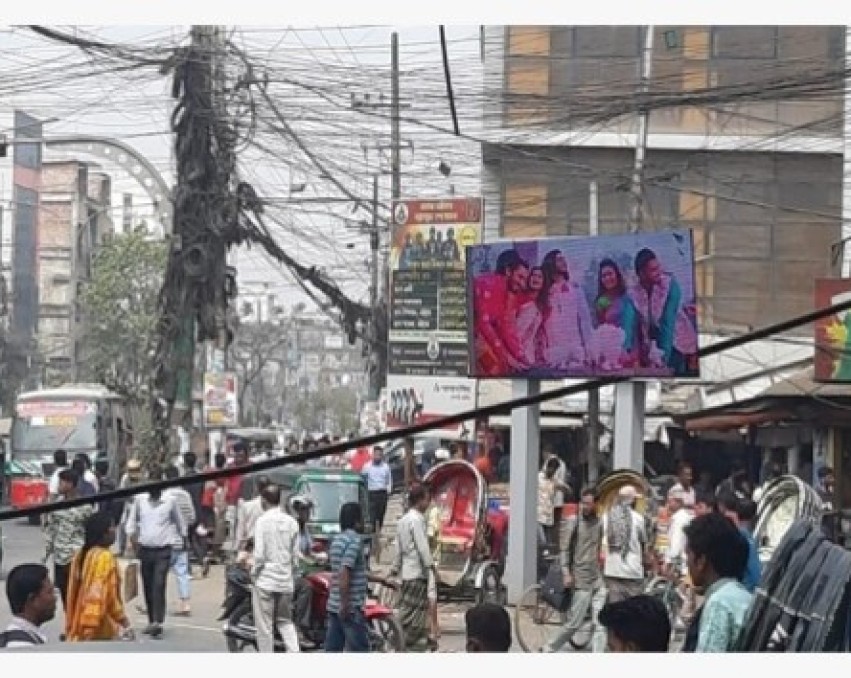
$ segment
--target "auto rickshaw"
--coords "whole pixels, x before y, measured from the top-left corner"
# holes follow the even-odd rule
[[[294,494],[307,495],[313,502],[313,509],[307,526],[314,543],[314,551],[326,551],[332,537],[340,532],[339,517],[341,507],[348,502],[358,502],[362,508],[367,549],[371,550],[372,543],[371,524],[369,517],[369,506],[366,482],[361,474],[350,471],[318,467],[311,467],[300,464],[250,474],[244,479],[243,496],[257,496],[256,480],[262,475],[267,476],[282,489],[282,506]]]

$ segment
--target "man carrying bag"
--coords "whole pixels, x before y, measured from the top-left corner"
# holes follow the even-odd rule
[[[597,617],[605,602],[606,594],[600,564],[600,556],[603,535],[602,524],[596,513],[596,498],[593,490],[587,488],[581,495],[580,513],[571,526],[566,548],[562,551],[560,572],[565,590],[565,599],[569,599],[569,607],[565,623],[560,633],[549,643],[542,648],[542,652],[555,652],[570,651],[570,641],[585,621],[590,608],[592,615],[593,633],[592,650],[597,653],[605,650],[605,633],[599,628]]]

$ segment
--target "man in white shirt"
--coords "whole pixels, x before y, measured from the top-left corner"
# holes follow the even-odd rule
[[[47,639],[41,630],[41,626],[53,619],[55,615],[57,604],[55,589],[47,568],[42,564],[28,563],[14,567],[6,576],[6,589],[10,610],[14,616],[4,632],[0,633],[0,648],[19,648],[47,644]]]
[[[668,531],[668,543],[664,559],[666,575],[670,577],[681,576],[687,572],[685,547],[686,541],[685,528],[692,519],[694,514],[686,508],[685,497],[683,491],[675,487],[669,491],[667,499],[669,515],[671,516]]]
[[[171,567],[172,551],[176,534],[185,541],[188,528],[173,496],[165,495],[158,489],[148,494],[137,496],[131,508],[126,527],[127,535],[139,560],[145,601],[149,624],[143,632],[153,638],[161,637],[166,611],[167,578]],[[149,480],[162,480],[162,472],[154,469]]]
[[[405,635],[406,645],[409,650],[415,649],[421,641],[427,641],[430,648],[435,650],[436,638],[428,639],[429,621],[428,581],[430,572],[436,574],[430,546],[428,541],[425,514],[428,509],[431,499],[428,488],[423,485],[417,485],[409,492],[408,499],[409,509],[397,524],[397,551],[394,564],[391,569],[391,577],[401,575],[401,596],[399,604],[399,616]]]
[[[296,520],[281,509],[281,489],[276,485],[268,485],[261,494],[264,512],[256,522],[254,538],[255,544],[254,554],[255,562],[251,573],[254,583],[253,604],[259,652],[274,653],[274,627],[278,628],[287,652],[300,652],[296,627],[293,620],[294,572],[297,565],[299,528]]]
[[[669,491],[681,494],[684,504],[687,509],[693,509],[696,503],[696,491],[693,483],[694,475],[693,468],[690,463],[683,461],[679,466],[677,472],[678,481]]]
[[[253,537],[257,521],[263,515],[264,511],[262,503],[262,493],[271,483],[270,478],[266,475],[262,475],[257,479],[256,486],[258,491],[258,495],[252,499],[242,502],[238,506],[237,529],[237,550],[241,551],[245,550],[248,539]]]
[[[625,486],[620,489],[616,503],[604,516],[604,533],[607,547],[605,552],[604,578],[608,594],[608,602],[613,603],[641,594],[644,587],[644,558],[648,541],[645,520],[633,507],[638,496],[636,489],[631,486]]]
[[[50,501],[56,501],[59,497],[59,473],[69,467],[67,456],[67,452],[63,449],[59,449],[55,451],[53,456],[55,469],[50,477],[48,491]]]
[[[566,495],[567,467],[563,460],[555,454],[551,446],[544,447],[544,466],[550,458],[558,460],[558,467],[555,473],[554,477],[557,487],[553,500],[553,508],[552,539],[554,548],[557,552],[560,548],[561,523]]]

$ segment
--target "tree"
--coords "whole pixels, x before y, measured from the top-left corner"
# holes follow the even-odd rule
[[[272,368],[278,369],[281,363],[286,360],[286,352],[288,341],[286,329],[276,324],[271,323],[255,324],[245,323],[238,327],[232,349],[232,360],[238,379],[239,420],[243,425],[248,424],[246,417],[248,410],[248,398],[250,394],[254,424],[260,424],[266,412],[266,405],[268,385],[264,375]]]
[[[83,378],[103,384],[125,397],[138,414],[147,410],[153,372],[153,356],[158,324],[158,301],[166,265],[168,249],[166,242],[151,239],[142,227],[131,233],[117,235],[100,247],[95,257],[90,281],[83,286],[80,302],[83,316],[83,359],[78,367]],[[146,427],[147,418],[135,421],[137,429]]]
[[[299,394],[293,409],[294,424],[303,429],[312,432],[321,431],[345,434],[358,428],[357,411],[358,396],[356,391],[349,387],[339,387],[333,388],[327,387],[315,392]]]

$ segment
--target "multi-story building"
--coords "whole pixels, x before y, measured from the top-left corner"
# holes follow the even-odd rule
[[[76,367],[83,358],[80,340],[82,319],[79,304],[79,297],[83,284],[90,278],[93,253],[98,244],[114,232],[111,217],[111,179],[94,165],[75,160],[44,162],[42,167],[39,212],[37,231],[38,311],[37,337],[40,353],[44,360],[46,382],[75,379]]]
[[[849,176],[851,155],[843,127],[845,108],[846,28],[838,26],[655,26],[649,42],[645,26],[494,26],[484,29],[484,96],[482,168],[486,239],[515,239],[589,234],[591,181],[598,186],[598,230],[601,235],[627,232],[640,111],[649,111],[643,172],[644,200],[642,230],[688,227],[694,234],[696,286],[701,343],[706,345],[725,335],[784,320],[814,309],[814,278],[841,273],[844,254],[843,210],[851,215],[851,201],[843,201],[843,176]],[[701,382],[662,385],[662,410],[699,410],[750,398],[813,360],[812,328],[804,325],[783,338],[758,342],[701,361]],[[803,436],[797,444],[812,447]]]
[[[44,157],[41,122],[22,111],[13,111],[3,129],[14,130],[6,136],[9,146],[5,157],[0,159],[0,267],[7,293],[6,314],[8,318],[6,340],[25,346],[31,368],[30,386],[76,378],[76,364],[81,361],[79,291],[91,274],[92,257],[99,241],[113,233],[111,214],[112,179],[94,164],[75,159],[53,160]]]
[[[646,148],[644,230],[687,227],[694,231],[700,326],[706,331],[759,326],[811,310],[813,303],[813,279],[831,272],[831,246],[841,239],[843,81],[845,27],[807,26],[688,27],[655,26],[647,100],[651,109]],[[606,234],[626,231],[640,100],[639,89],[646,28],[637,26],[508,26],[485,30],[485,140],[482,152],[488,238],[518,238],[589,234],[589,182],[595,179],[599,187],[599,233]]]

